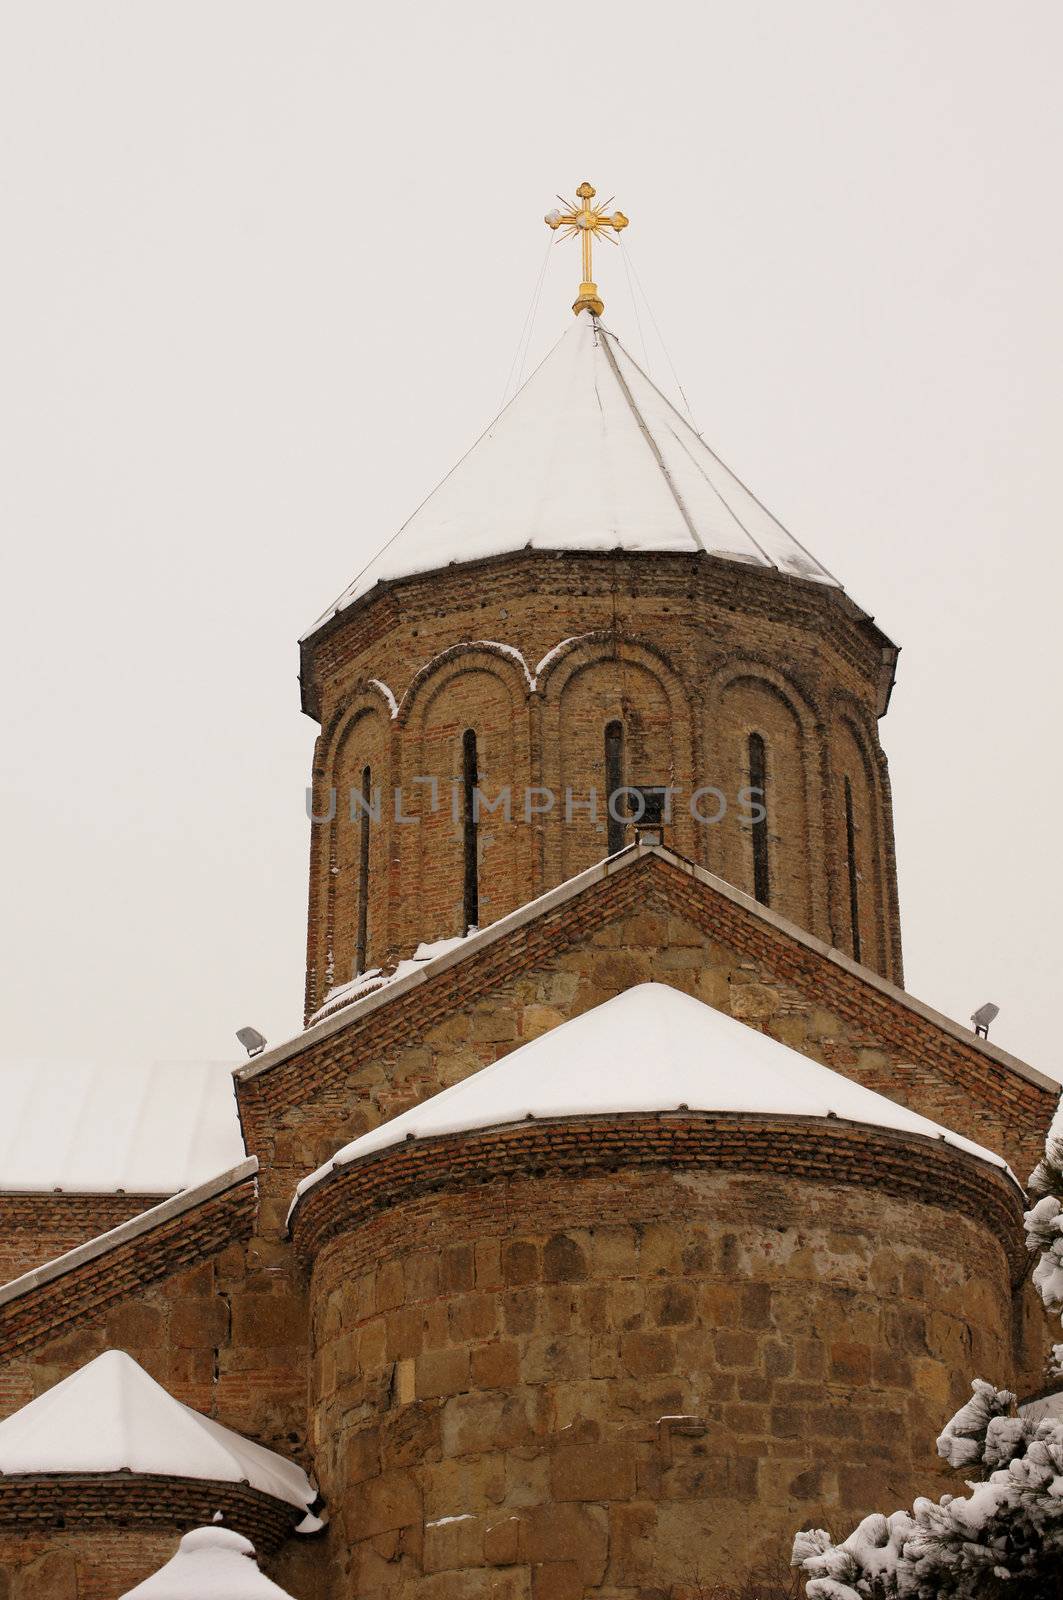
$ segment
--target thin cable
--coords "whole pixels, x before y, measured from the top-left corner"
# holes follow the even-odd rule
[[[507,376],[498,411],[504,409],[514,373],[520,359],[521,365],[520,370],[522,375],[527,352],[525,341],[526,332],[530,343],[530,328],[541,293],[551,246],[554,242],[551,237],[547,244],[529,306],[522,324],[516,350]],[[524,352],[524,360],[521,360],[522,348]]]
[[[409,524],[439,489],[445,483],[458,471],[468,457],[487,436],[500,415],[512,404],[512,400],[499,410],[474,442],[429,493],[425,496],[411,515],[365,564],[355,576],[334,605],[319,618],[304,637],[309,638],[316,630],[348,604],[361,579],[404,533]],[[544,365],[552,350],[537,363],[535,370]]]
[[[532,306],[523,355],[521,359],[516,388],[518,392],[523,383],[527,361],[533,337],[538,312],[541,302],[549,256],[549,250],[554,240],[547,247],[547,254],[543,262]]]
[[[630,262],[626,252],[622,248],[621,252],[624,265],[626,278],[645,364],[648,374],[650,366],[647,347],[638,308]]]
[[[695,418],[664,339],[634,262],[622,238],[619,243],[626,260],[630,260],[630,266],[643,298],[645,305],[670,369],[678,391],[681,397],[691,423],[696,433],[700,434]]]

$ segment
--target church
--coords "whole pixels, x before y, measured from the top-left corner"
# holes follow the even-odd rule
[[[308,794],[310,858],[304,1031],[235,1067],[160,1072],[136,1105],[102,1074],[11,1085],[0,1155],[0,1588],[2,1600],[165,1600],[211,1594],[269,1600],[685,1600],[788,1559],[795,1529],[815,1524],[844,1533],[866,1514],[951,1488],[933,1441],[978,1374],[1027,1398],[1043,1391],[1051,1327],[1030,1281],[1021,1185],[1041,1155],[1060,1085],[905,991],[889,776],[879,734],[897,669],[898,647],[713,451],[609,331],[593,274],[592,244],[628,225],[585,184],[548,226],[581,242],[583,272],[572,321],[544,361],[451,473],[300,641],[302,709],[320,725]]]

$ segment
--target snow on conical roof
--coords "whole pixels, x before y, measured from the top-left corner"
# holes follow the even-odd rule
[[[940,1139],[1007,1172],[1002,1157],[806,1056],[779,1041],[668,985],[645,982],[574,1018],[352,1142],[298,1186],[298,1197],[334,1169],[413,1137],[422,1139],[525,1120],[685,1109],[812,1118],[827,1117]]]
[[[164,1567],[123,1595],[120,1600],[291,1600],[290,1595],[262,1573],[258,1567],[253,1546],[247,1539],[231,1530],[220,1527],[204,1527],[190,1531],[181,1540],[177,1553]]]
[[[0,1423],[0,1475],[129,1472],[247,1484],[276,1499],[306,1509],[316,1497],[315,1488],[299,1466],[178,1402],[125,1352],[106,1351]]]
[[[384,581],[525,548],[556,551],[700,552],[769,567],[837,587],[837,581],[787,531],[723,463],[596,317],[583,312],[472,448],[310,632]]]

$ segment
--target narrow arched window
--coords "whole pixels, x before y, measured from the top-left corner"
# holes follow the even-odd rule
[[[859,962],[861,958],[861,948],[859,914],[859,878],[857,864],[854,810],[851,781],[846,775],[844,782],[846,836],[852,952],[854,959]]]
[[[755,900],[765,905],[770,905],[770,888],[768,823],[768,799],[766,781],[766,751],[764,739],[759,733],[751,733],[748,739],[749,786],[753,803],[758,809],[758,817],[751,825],[754,889]]]
[[[368,910],[370,855],[371,768],[367,765],[362,772],[358,888],[358,916],[354,973],[355,978],[365,970],[367,962]]]
[[[477,742],[475,732],[470,729],[465,731],[462,743],[463,765],[464,877],[463,901],[464,911],[464,932],[477,927],[479,922],[477,839],[477,820],[475,798],[478,780]]]
[[[623,786],[624,731],[621,721],[613,720],[606,725],[604,739],[605,785],[607,832],[607,853],[610,857],[625,848],[626,841],[626,823],[613,815],[613,797]]]

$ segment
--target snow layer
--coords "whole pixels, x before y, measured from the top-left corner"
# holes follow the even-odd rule
[[[239,1163],[245,1156],[230,1066],[222,1063],[164,1063],[136,1070],[116,1063],[53,1061],[0,1061],[0,1190],[38,1192],[60,1189],[69,1192],[171,1194],[190,1188]]]
[[[420,969],[428,962],[437,958],[460,946],[469,934],[419,944],[411,957],[399,961],[393,970],[388,972],[381,968],[369,969],[350,982],[329,989],[321,1005],[308,1020],[308,1028],[347,1005]],[[472,929],[470,934],[479,930]]]
[[[182,1538],[176,1555],[159,1571],[122,1596],[120,1600],[291,1600],[289,1594],[259,1571],[253,1545],[245,1538],[231,1530],[216,1526],[195,1529]]]
[[[684,1109],[839,1119],[937,1138],[1007,1171],[1002,1157],[830,1069],[708,1005],[666,985],[645,982],[549,1032],[352,1142],[298,1185],[298,1197],[334,1169],[410,1138],[425,1138],[519,1121],[528,1117],[547,1118]]]
[[[129,1472],[244,1483],[273,1497],[304,1509],[316,1499],[316,1489],[299,1466],[178,1402],[124,1351],[106,1351],[0,1423],[0,1474]]]
[[[556,551],[704,552],[780,569],[793,575],[836,585],[836,580],[816,562],[721,461],[597,319],[584,312],[576,320],[514,398],[460,462],[310,632],[383,581],[528,547]]]

